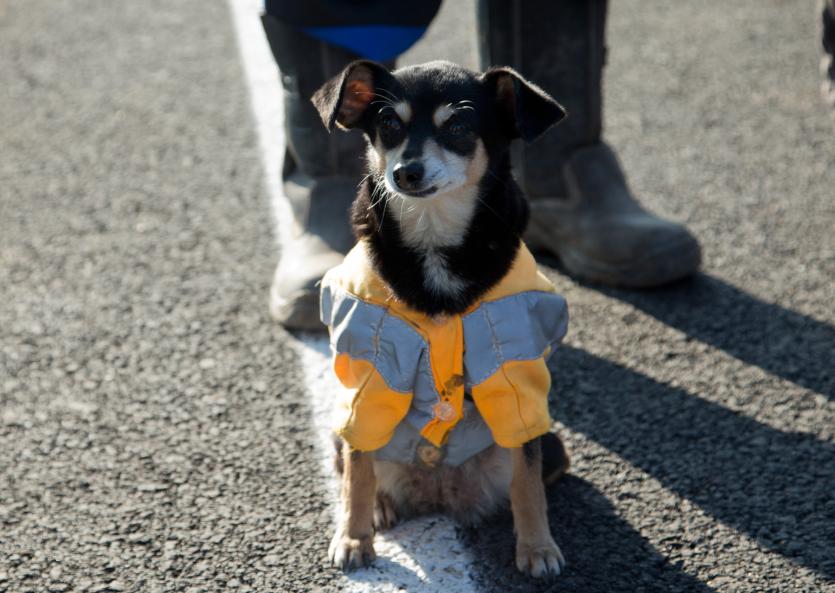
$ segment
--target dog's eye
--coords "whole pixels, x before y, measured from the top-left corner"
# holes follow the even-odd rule
[[[383,131],[390,132],[397,132],[402,128],[402,124],[398,118],[392,115],[386,115],[381,118],[379,122],[379,126]]]
[[[468,131],[468,127],[464,123],[458,122],[453,122],[449,124],[448,129],[449,133],[455,136],[460,136],[466,134]]]

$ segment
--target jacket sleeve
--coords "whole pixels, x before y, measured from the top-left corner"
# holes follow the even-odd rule
[[[408,412],[412,397],[411,393],[400,393],[391,389],[371,362],[353,359],[348,354],[337,354],[334,359],[334,370],[340,382],[346,389],[341,402],[341,413],[335,431],[354,448],[363,451],[373,451],[386,445],[392,437],[395,429]]]
[[[386,445],[411,406],[416,370],[421,351],[420,338],[406,323],[388,313],[385,307],[369,303],[337,287],[323,284],[321,318],[330,330],[330,343],[334,358],[334,372],[345,390],[339,403],[341,413],[334,430],[353,447],[363,451],[373,451]]]
[[[472,388],[472,396],[478,410],[490,428],[496,443],[503,447],[518,447],[548,431],[551,423],[548,407],[548,397],[551,381],[550,373],[546,365],[544,356],[533,360],[507,361],[492,375],[482,383]]]
[[[564,298],[556,294],[542,291],[529,291],[494,301],[484,303],[464,319],[465,335],[468,351],[465,356],[466,378],[474,403],[490,429],[496,442],[503,447],[517,447],[549,430],[551,423],[548,404],[551,376],[546,362],[567,330],[567,309]]]

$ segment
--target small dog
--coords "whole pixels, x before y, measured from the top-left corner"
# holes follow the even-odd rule
[[[337,468],[342,476],[343,515],[328,552],[333,563],[345,569],[367,565],[374,559],[373,531],[390,527],[398,518],[441,510],[470,525],[510,501],[515,525],[517,568],[536,577],[559,574],[565,561],[549,530],[543,479],[543,447],[557,452],[548,471],[554,476],[565,470],[569,463],[558,437],[550,433],[547,401],[551,377],[544,363],[566,331],[567,311],[564,301],[540,272],[520,238],[528,220],[528,204],[511,175],[509,147],[515,137],[530,142],[566,115],[559,103],[510,68],[493,68],[481,75],[449,62],[433,62],[391,72],[375,62],[357,61],[316,92],[312,99],[327,128],[362,128],[368,140],[369,174],[361,183],[351,216],[358,243],[342,264],[327,274],[322,284],[322,320],[330,328],[335,372],[346,389],[342,420],[337,430]]]

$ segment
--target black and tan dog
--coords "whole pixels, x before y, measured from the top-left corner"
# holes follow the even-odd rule
[[[528,204],[511,175],[509,146],[516,137],[530,142],[566,115],[553,99],[509,68],[496,68],[480,74],[447,62],[434,62],[390,72],[379,64],[359,60],[323,86],[312,98],[327,127],[362,128],[368,140],[369,175],[362,182],[351,214],[358,242],[343,264],[326,275],[322,288],[322,320],[330,328],[335,371],[347,391],[337,432],[344,513],[330,548],[331,561],[344,568],[366,565],[374,559],[373,533],[400,518],[424,512],[443,511],[466,523],[474,523],[510,500],[517,538],[517,568],[534,576],[559,574],[565,559],[550,534],[543,481],[543,447],[546,451],[546,474],[559,475],[569,463],[559,439],[551,433],[547,402],[551,376],[544,364],[567,329],[566,304],[540,272],[521,239],[528,217]]]

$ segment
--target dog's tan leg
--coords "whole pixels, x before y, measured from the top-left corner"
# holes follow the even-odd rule
[[[563,555],[552,538],[548,524],[547,505],[541,471],[542,456],[539,439],[534,439],[522,447],[511,449],[513,469],[511,484],[511,504],[517,540],[516,545],[516,565],[519,570],[534,577],[560,574],[565,562]]]
[[[373,520],[376,485],[372,455],[356,450],[351,450],[347,443],[343,443],[342,450],[343,470],[341,496],[342,516],[329,548],[329,556],[333,565],[346,570],[370,565],[376,557],[373,547]]]

